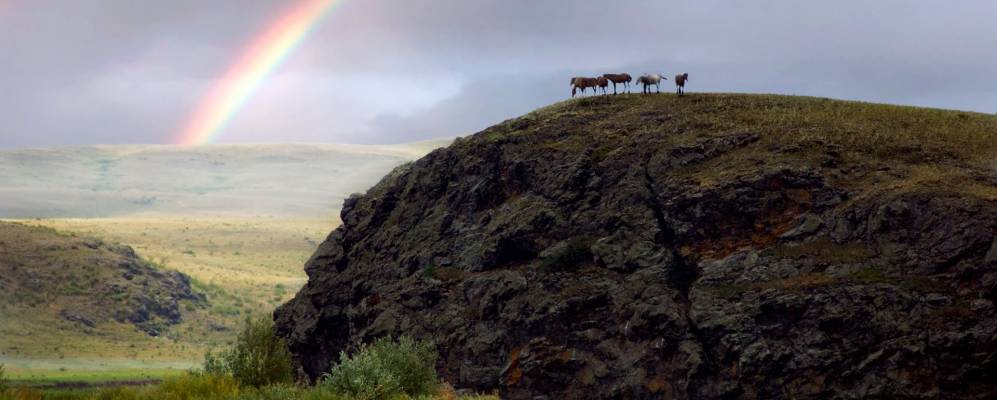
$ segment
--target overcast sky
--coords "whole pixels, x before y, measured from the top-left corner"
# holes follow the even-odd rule
[[[811,95],[980,111],[997,113],[997,2],[990,0],[709,1],[467,0],[342,0],[266,81],[219,136],[219,142],[294,142],[395,143],[472,133],[499,121],[570,96],[568,77],[615,72],[691,73],[688,91],[761,92]],[[206,92],[243,52],[246,46],[293,0],[0,0],[0,148],[62,145],[173,142]]]

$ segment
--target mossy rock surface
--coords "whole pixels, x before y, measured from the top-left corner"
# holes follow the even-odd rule
[[[984,398],[996,396],[997,302],[997,117],[981,114],[802,97],[726,94],[691,94],[681,98],[670,95],[629,95],[566,101],[490,127],[397,170],[362,195],[346,201],[342,221],[306,266],[310,282],[274,316],[305,374],[317,379],[340,353],[383,336],[407,336],[439,343],[439,374],[460,389],[499,390],[503,398],[864,398]]]

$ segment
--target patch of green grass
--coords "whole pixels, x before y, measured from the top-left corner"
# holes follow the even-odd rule
[[[576,154],[590,150],[595,163],[610,158],[615,149],[631,147],[637,142],[650,153],[660,146],[664,148],[694,144],[698,141],[746,132],[759,134],[758,141],[709,160],[677,169],[706,185],[740,175],[756,173],[759,165],[805,166],[819,164],[831,154],[837,154],[842,164],[866,164],[862,170],[875,170],[885,166],[897,173],[892,182],[882,182],[882,173],[846,176],[834,184],[847,188],[868,189],[875,184],[888,190],[902,190],[917,186],[918,179],[931,178],[935,182],[952,182],[952,189],[976,195],[982,193],[993,199],[996,191],[984,182],[973,182],[974,171],[992,171],[997,154],[997,117],[989,114],[794,96],[712,93],[695,93],[680,98],[674,95],[620,95],[605,99],[574,99],[560,102],[490,128],[475,136],[455,143],[457,147],[508,141]],[[929,176],[915,170],[915,164],[930,163],[938,168]]]
[[[0,393],[0,400],[175,400],[353,400],[358,399],[323,386],[307,387],[291,385],[274,385],[256,388],[238,386],[231,377],[193,373],[168,379],[161,384],[146,386],[135,386],[82,389],[59,389],[17,388],[5,395]],[[458,396],[448,387],[444,387],[438,391],[427,395],[414,397],[403,395],[382,398],[386,400],[498,400],[497,396],[482,395]]]
[[[384,338],[350,356],[342,354],[342,360],[314,387],[292,385],[289,355],[272,357],[286,351],[282,342],[275,338],[271,321],[249,321],[237,344],[223,354],[222,358],[207,357],[204,371],[194,371],[163,379],[161,383],[147,386],[130,386],[81,389],[37,388],[22,386],[8,393],[0,392],[0,399],[129,400],[164,399],[187,400],[231,400],[348,399],[370,400],[407,399],[459,399],[498,400],[493,396],[458,396],[449,385],[441,383],[436,374],[435,367],[438,356],[433,344],[404,338],[397,341]]]
[[[118,382],[153,381],[181,375],[194,364],[186,364],[181,368],[168,369],[154,364],[142,369],[138,362],[133,369],[82,370],[84,369],[62,367],[47,369],[38,369],[16,370],[9,374],[9,383],[14,386],[49,386],[68,382],[90,384],[102,384]]]

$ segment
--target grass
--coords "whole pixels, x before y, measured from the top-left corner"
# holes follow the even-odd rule
[[[309,387],[290,385],[276,385],[259,388],[240,387],[231,377],[204,374],[187,374],[180,376],[166,379],[163,383],[149,386],[134,386],[85,389],[43,389],[22,387],[13,389],[9,394],[0,394],[0,400],[292,400],[357,400],[357,398],[337,392],[325,386]],[[449,387],[444,385],[434,392],[423,396],[396,395],[381,398],[385,400],[498,400],[498,396],[486,395],[459,396]]]
[[[272,320],[247,320],[237,343],[222,352],[223,358],[206,357],[204,370],[190,372],[177,376],[164,378],[161,383],[144,386],[115,386],[89,389],[33,388],[21,386],[9,391],[4,384],[2,364],[0,367],[0,400],[13,399],[105,399],[109,400],[152,399],[230,400],[251,399],[345,399],[368,400],[409,399],[460,399],[450,386],[442,383],[437,377],[435,368],[438,356],[434,344],[403,338],[396,340],[383,338],[351,355],[343,353],[340,361],[317,385],[310,387],[291,384],[291,361],[284,342],[274,335]],[[472,396],[461,398],[492,399],[496,397]]]
[[[180,375],[197,366],[195,362],[145,362],[132,360],[114,359],[84,359],[62,360],[63,362],[16,359],[5,360],[12,368],[8,374],[9,381],[17,385],[40,386],[48,386],[69,382],[85,384],[98,384],[108,382],[120,382],[153,381]]]
[[[862,172],[890,169],[891,176],[873,173],[846,174],[833,184],[846,188],[868,188],[872,185],[883,187],[874,194],[915,188],[926,180],[945,183],[954,191],[996,199],[997,189],[981,178],[997,169],[997,116],[989,114],[793,96],[713,93],[705,94],[695,93],[681,98],[670,94],[644,96],[638,94],[613,96],[607,101],[600,99],[583,99],[560,102],[498,125],[471,139],[457,141],[457,146],[478,146],[482,142],[524,141],[556,151],[576,152],[591,148],[594,162],[610,159],[616,149],[632,146],[635,140],[648,149],[657,145],[691,145],[703,140],[749,131],[759,135],[759,141],[710,160],[681,168],[685,174],[705,186],[752,173],[761,165],[809,166],[818,165],[834,153],[842,162],[868,165]]]
[[[85,389],[73,389],[62,386],[29,385],[22,381],[10,389],[6,382],[4,365],[0,364],[0,400],[17,399],[115,400],[162,399],[220,400],[281,399],[348,399],[371,400],[406,399],[496,399],[491,396],[458,397],[450,386],[442,383],[436,375],[437,352],[434,344],[403,338],[396,340],[383,338],[353,354],[342,353],[341,359],[317,385],[309,387],[293,384],[293,364],[285,343],[275,335],[273,321],[268,318],[248,319],[235,344],[222,351],[220,357],[206,355],[203,369],[164,377],[157,383],[145,380]]]

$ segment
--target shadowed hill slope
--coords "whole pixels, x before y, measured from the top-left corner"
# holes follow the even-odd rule
[[[997,395],[997,309],[997,118],[980,114],[785,96],[699,94],[687,96],[624,96],[563,102],[502,123],[395,170],[365,194],[345,200],[341,227],[332,232],[305,267],[310,282],[274,315],[305,373],[315,379],[344,351],[383,335],[406,335],[438,341],[441,373],[458,387],[501,391],[503,398],[719,398],[838,397],[981,398]]]
[[[140,259],[130,247],[104,243],[97,239],[77,237],[61,234],[51,229],[4,222],[0,222],[0,312],[3,318],[0,322],[0,350],[18,352],[14,341],[39,340],[39,332],[25,332],[23,328],[39,322],[68,329],[66,338],[87,335],[102,335],[110,326],[129,325],[148,335],[158,336],[171,326],[180,323],[185,313],[183,307],[199,308],[205,305],[206,298],[192,289],[189,277],[178,272],[161,270]]]

